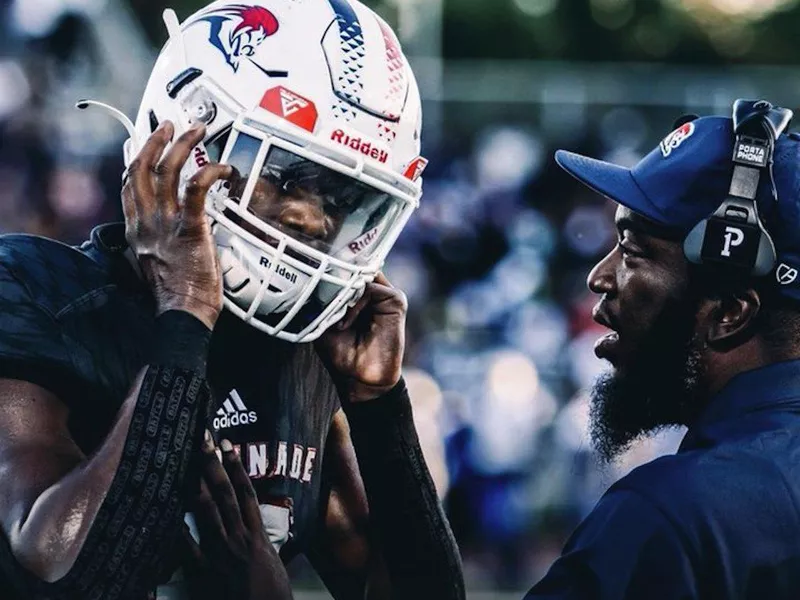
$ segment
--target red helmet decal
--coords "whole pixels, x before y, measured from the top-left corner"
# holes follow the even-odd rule
[[[318,117],[318,113],[314,103],[310,100],[282,86],[278,86],[268,90],[264,95],[260,103],[260,107],[310,132],[314,132]]]
[[[404,173],[405,177],[413,181],[417,181],[422,175],[428,164],[428,160],[420,156],[412,161],[407,167]]]

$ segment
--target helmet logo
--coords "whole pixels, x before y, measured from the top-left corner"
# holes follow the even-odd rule
[[[316,107],[312,101],[282,86],[278,86],[267,90],[260,103],[260,107],[310,132],[314,131],[318,118],[318,113]]]
[[[412,181],[417,181],[422,175],[428,164],[428,160],[420,156],[413,160],[405,169],[404,176]]]
[[[227,63],[233,71],[237,73],[242,60],[248,60],[267,74],[272,76],[279,73],[268,71],[256,63],[252,59],[258,48],[267,38],[275,34],[279,28],[279,22],[272,12],[261,6],[250,6],[239,4],[234,4],[209,11],[189,26],[202,22],[208,22],[210,26],[209,42],[223,54]]]
[[[379,147],[373,142],[354,136],[349,135],[342,129],[337,129],[331,133],[330,140],[359,152],[381,163],[387,163],[389,156],[388,151]]]

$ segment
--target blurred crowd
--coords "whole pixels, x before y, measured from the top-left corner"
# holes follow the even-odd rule
[[[553,164],[554,142],[533,123],[499,121],[464,140],[455,138],[425,150],[430,161],[422,204],[399,240],[385,267],[388,277],[409,295],[410,309],[407,379],[412,390],[418,429],[464,556],[467,580],[472,587],[522,589],[546,569],[573,528],[611,482],[632,467],[676,447],[682,432],[670,432],[637,447],[619,464],[601,469],[593,459],[587,435],[589,387],[605,365],[593,356],[593,343],[602,333],[589,314],[595,301],[585,284],[590,267],[616,243],[612,206],[574,183]],[[132,115],[154,54],[125,8],[95,0],[0,3],[0,232],[31,232],[77,244],[95,224],[120,219],[119,194],[124,129],[104,115],[81,114],[72,107],[79,98],[95,95]],[[574,133],[571,149],[630,165],[665,131],[638,108],[607,108],[591,127]]]

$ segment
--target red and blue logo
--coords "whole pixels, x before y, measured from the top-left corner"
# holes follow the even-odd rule
[[[192,25],[202,22],[210,23],[209,42],[223,54],[228,65],[237,72],[243,60],[249,61],[269,76],[286,76],[285,72],[266,69],[254,61],[253,57],[261,44],[269,37],[275,34],[279,28],[279,22],[273,13],[264,7],[239,4],[234,4],[214,9],[199,17]]]
[[[687,122],[672,132],[660,143],[660,147],[663,157],[667,158],[689,138],[694,134],[695,126],[693,122]]]

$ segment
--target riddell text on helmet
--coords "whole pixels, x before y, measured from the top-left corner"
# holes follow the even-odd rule
[[[374,147],[372,143],[364,141],[359,137],[352,137],[347,134],[341,129],[337,129],[331,133],[331,140],[361,152],[361,153],[382,163],[386,163],[388,159],[388,152],[384,150]]]
[[[285,279],[293,284],[297,282],[297,274],[293,272],[283,265],[279,265],[276,270],[276,274]],[[267,268],[271,268],[272,264],[270,260],[266,256],[261,256],[260,261],[260,265]]]

